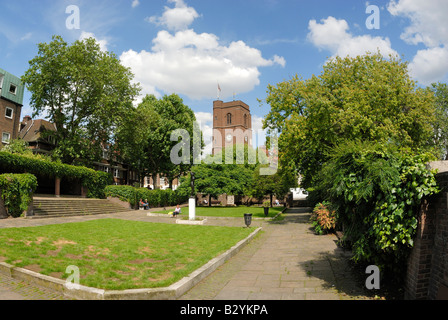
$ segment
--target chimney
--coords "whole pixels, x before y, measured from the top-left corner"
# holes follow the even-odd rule
[[[25,117],[24,115],[22,122],[20,124],[20,128],[19,132],[20,131],[25,127],[26,127],[27,123],[28,122],[32,120],[31,116],[27,115]]]

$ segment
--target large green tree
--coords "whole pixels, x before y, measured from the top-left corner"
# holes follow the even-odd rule
[[[439,158],[443,160],[448,160],[448,95],[448,88],[447,84],[441,82],[432,84],[431,89],[435,95],[435,113],[436,115],[434,125],[434,140],[435,144],[439,151]]]
[[[108,146],[114,142],[115,129],[132,107],[132,102],[139,92],[139,86],[132,84],[133,75],[130,70],[122,65],[114,53],[102,51],[96,40],[92,38],[76,41],[70,45],[59,36],[53,36],[51,43],[38,43],[38,54],[29,63],[29,68],[21,79],[31,93],[30,105],[33,109],[33,117],[44,114],[48,120],[54,123],[57,130],[54,134],[57,142],[53,155],[66,163],[72,164],[80,161],[88,165],[93,161],[101,159],[102,147]]]
[[[434,95],[429,88],[422,89],[410,78],[407,64],[397,57],[390,56],[387,60],[379,52],[374,54],[369,53],[362,56],[341,58],[337,57],[327,62],[319,76],[313,76],[307,80],[303,80],[296,76],[289,80],[268,88],[266,101],[272,109],[263,122],[266,129],[278,129],[281,133],[279,140],[280,163],[289,167],[293,166],[303,177],[302,186],[311,187],[313,178],[328,158],[328,154],[334,146],[356,139],[396,145],[403,147],[429,149],[433,147]]]
[[[195,144],[200,153],[202,146],[202,137],[199,129],[194,133],[196,118],[194,113],[177,94],[170,94],[158,99],[153,95],[147,95],[133,112],[128,114],[119,130],[118,138],[119,144],[123,150],[123,158],[141,173],[141,177],[149,175],[155,177],[159,174],[169,179],[171,189],[173,180],[188,172],[193,164],[193,148]],[[172,152],[177,145],[184,143],[183,153],[175,156],[182,159],[179,164],[172,156]],[[180,129],[185,135],[178,138],[176,134]]]

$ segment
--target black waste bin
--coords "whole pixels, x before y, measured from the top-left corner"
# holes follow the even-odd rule
[[[247,227],[249,227],[251,223],[252,218],[252,214],[250,213],[245,213],[244,216],[245,223]]]

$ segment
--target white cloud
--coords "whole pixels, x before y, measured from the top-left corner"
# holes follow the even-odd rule
[[[176,4],[174,8],[165,7],[165,11],[161,17],[153,16],[147,18],[146,20],[157,25],[163,26],[169,29],[174,31],[183,30],[190,26],[193,21],[200,16],[195,9],[186,5],[183,0],[168,0],[168,2]]]
[[[341,56],[341,57],[362,55],[368,52],[377,53],[378,49],[383,56],[388,57],[390,54],[395,55],[399,54],[391,48],[391,43],[388,38],[374,37],[369,35],[355,36],[349,33],[349,24],[343,19],[339,20],[331,16],[326,19],[322,19],[320,24],[314,20],[309,21],[309,27],[308,40],[321,50],[327,50],[334,56]]]
[[[150,51],[143,50],[138,53],[132,49],[122,53],[120,57],[122,64],[131,68],[135,76],[135,80],[140,83],[143,89],[142,95],[153,94],[159,97],[163,93],[169,94],[176,93],[185,95],[192,99],[215,98],[217,93],[217,86],[218,82],[222,90],[220,98],[231,97],[235,91],[242,93],[250,91],[260,83],[260,73],[259,68],[276,65],[285,66],[286,62],[284,58],[276,55],[271,59],[264,59],[260,50],[250,47],[242,41],[235,41],[226,46],[220,44],[218,36],[208,33],[197,33],[191,29],[184,29],[174,33],[164,30],[159,31],[156,37],[152,41],[153,45]],[[174,19],[166,19],[162,17],[166,27],[186,26],[187,23],[177,24],[178,20]],[[181,0],[169,0],[175,3],[177,9],[191,9]],[[164,15],[170,10],[166,9]]]
[[[139,0],[133,0],[132,3],[132,8],[136,8],[135,7],[139,6],[140,3]]]
[[[93,38],[97,41],[100,46],[100,49],[105,52],[108,51],[107,48],[108,41],[104,39],[101,40],[96,38],[94,33],[83,31],[82,31],[80,36],[79,39],[79,40],[83,40],[89,38]]]
[[[409,65],[409,69],[412,76],[424,85],[429,85],[432,83],[437,82],[441,80],[447,75],[448,71],[448,51],[447,47],[436,47],[423,50],[419,50]]]
[[[410,19],[411,23],[402,34],[401,38],[408,43],[413,44],[417,44],[422,43],[429,47],[434,47],[443,44],[448,44],[448,25],[446,22],[446,18],[448,14],[448,1],[444,0],[427,0],[423,1],[419,0],[402,0],[396,1],[392,0],[389,4],[387,8],[392,15],[404,17]]]
[[[418,51],[409,66],[411,73],[415,79],[425,85],[427,85],[444,79],[448,73],[448,25],[445,20],[448,15],[448,1],[444,0],[428,0],[424,1],[416,0],[402,0],[396,1],[392,0],[389,4],[387,8],[392,15],[406,18],[410,20],[410,24],[401,35],[401,39],[407,43],[413,45],[424,44],[427,48]]]

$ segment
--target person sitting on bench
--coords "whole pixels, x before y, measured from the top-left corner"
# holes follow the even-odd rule
[[[140,200],[140,207],[142,207],[145,209],[143,210],[148,210],[149,208],[149,204],[145,198],[145,200],[144,202],[141,198]]]

